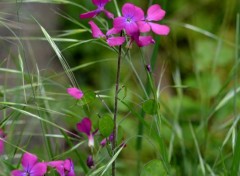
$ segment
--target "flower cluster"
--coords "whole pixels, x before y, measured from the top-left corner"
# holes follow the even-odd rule
[[[140,33],[145,33],[151,31],[158,35],[168,35],[170,30],[168,26],[159,24],[157,22],[163,19],[165,15],[165,11],[157,3],[149,7],[145,16],[144,11],[140,8],[131,3],[125,3],[122,8],[122,16],[114,18],[114,15],[105,9],[105,5],[111,0],[92,0],[92,2],[97,8],[97,9],[80,15],[80,18],[84,19],[85,18],[93,18],[102,12],[109,18],[113,20],[113,27],[104,34],[96,24],[92,21],[88,22],[91,27],[92,33],[93,38],[105,38],[109,46],[118,46],[122,44],[128,39],[130,46],[134,40],[139,47],[145,46],[156,43],[155,42],[152,36],[144,36]],[[126,33],[126,38],[121,35],[123,30],[125,35]],[[118,34],[120,36],[115,36]]]
[[[36,155],[29,153],[24,153],[21,162],[23,169],[24,170],[14,170],[11,172],[11,176],[44,176],[47,172],[47,168],[48,166],[54,168],[60,175],[61,176],[75,176],[74,170],[74,166],[72,160],[70,159],[56,161],[46,162],[38,162],[38,159]]]

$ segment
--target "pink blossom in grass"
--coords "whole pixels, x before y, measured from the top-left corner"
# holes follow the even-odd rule
[[[0,154],[1,156],[4,152],[4,143],[3,139],[5,139],[5,134],[1,128],[0,131]]]
[[[170,29],[167,25],[163,25],[155,23],[156,22],[162,20],[165,15],[165,11],[162,9],[161,9],[160,5],[156,4],[150,6],[147,11],[147,15],[144,20],[139,20],[137,23],[139,27],[140,32],[149,32],[151,30],[155,33],[159,35],[168,35]]]
[[[84,19],[87,18],[93,18],[102,12],[109,18],[112,19],[114,18],[114,15],[110,12],[106,10],[105,9],[105,5],[109,2],[111,1],[109,0],[92,0],[92,2],[96,7],[97,5],[97,9],[92,11],[87,12],[80,15],[80,18]]]
[[[106,39],[107,42],[109,46],[114,47],[112,46],[117,46],[121,45],[125,42],[125,38],[120,36],[114,36],[112,35],[117,34],[122,30],[118,30],[114,28],[113,28],[108,31],[107,31],[106,35],[104,34],[103,33],[97,25],[92,21],[90,21],[89,24],[91,26],[92,34],[93,38],[102,38]]]
[[[81,99],[83,96],[84,95],[82,91],[74,87],[73,88],[69,88],[67,89],[67,93],[76,99]]]
[[[47,165],[51,167],[56,169],[56,170],[60,175],[61,176],[75,176],[74,167],[73,163],[71,159],[67,159],[65,160],[60,160],[48,162]]]
[[[77,123],[77,127],[78,131],[79,131],[86,134],[88,138],[88,146],[90,147],[94,147],[94,133],[91,132],[92,127],[92,123],[90,119],[86,117],[82,119],[81,122]]]
[[[44,176],[47,171],[47,164],[42,162],[38,162],[38,159],[36,155],[28,153],[25,153],[22,158],[22,161],[21,161],[23,168],[23,170],[14,170],[11,172],[11,176]]]
[[[130,3],[125,3],[122,8],[122,17],[118,17],[114,19],[113,24],[114,28],[118,30],[122,30],[125,29],[126,33],[130,36],[135,33],[139,31],[139,26],[138,28],[137,22],[143,19],[144,19],[144,13],[142,9]]]

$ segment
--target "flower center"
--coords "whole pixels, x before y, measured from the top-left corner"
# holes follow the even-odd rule
[[[133,20],[129,17],[127,19],[128,24],[129,23]]]

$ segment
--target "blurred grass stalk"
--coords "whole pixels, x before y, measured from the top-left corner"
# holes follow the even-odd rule
[[[240,116],[237,112],[237,100],[238,94],[237,90],[239,85],[238,80],[239,69],[240,59],[240,10],[239,8],[239,13],[237,13],[236,18],[236,36],[235,41],[236,39],[236,43],[235,66],[235,72],[234,91],[234,113],[235,121],[237,121],[239,116]],[[237,123],[239,124],[235,126],[232,136],[233,136],[233,159],[231,171],[231,175],[234,176],[238,176],[240,172],[240,123]]]

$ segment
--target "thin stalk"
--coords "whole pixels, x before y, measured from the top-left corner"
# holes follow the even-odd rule
[[[119,85],[120,71],[121,65],[121,61],[122,45],[119,46],[118,56],[117,69],[116,82],[115,89],[114,112],[114,126],[113,133],[112,150],[112,156],[116,155],[115,154],[115,151],[117,143],[117,120],[118,104],[118,99]],[[114,160],[112,164],[112,176],[115,176],[116,170],[116,166],[115,168],[116,161]],[[121,32],[120,36],[121,36],[124,34]]]

